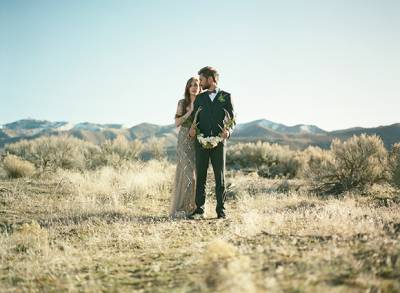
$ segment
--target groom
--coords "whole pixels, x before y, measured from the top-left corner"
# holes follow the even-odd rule
[[[226,218],[224,205],[225,197],[225,143],[232,133],[233,123],[227,126],[223,124],[226,120],[227,116],[233,119],[234,115],[230,93],[224,91],[217,87],[219,75],[216,69],[208,66],[201,69],[198,73],[199,75],[200,85],[204,91],[197,96],[194,105],[193,115],[192,119],[194,119],[195,113],[199,110],[197,117],[197,134],[195,124],[192,125],[189,134],[191,137],[196,139],[195,143],[196,161],[196,197],[195,199],[197,208],[189,217],[190,219],[203,218],[205,199],[205,187],[208,167],[210,160],[213,168],[216,183],[215,190],[217,202],[216,210],[218,219]],[[204,148],[199,142],[196,137],[200,132],[204,137],[219,136],[223,138],[223,142],[219,142],[217,146],[213,148]]]

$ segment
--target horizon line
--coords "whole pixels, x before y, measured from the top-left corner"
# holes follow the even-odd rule
[[[78,121],[78,122],[63,120],[56,120],[40,119],[29,117],[26,118],[23,118],[15,120],[11,122],[4,123],[0,123],[0,129],[4,129],[4,125],[15,123],[20,121],[27,120],[42,121],[55,123],[57,122],[77,124],[81,124],[86,123],[102,125],[113,125],[111,124],[119,125],[123,128],[131,128],[143,124],[149,124],[162,127],[165,126],[171,126],[175,123],[165,124],[160,124],[148,122],[141,122],[130,126],[126,123],[102,123],[86,121]],[[369,129],[370,128],[376,128],[395,125],[400,123],[400,122],[395,122],[387,124],[381,124],[377,126],[370,127],[356,126],[351,126],[347,128],[328,130],[322,128],[315,124],[304,124],[300,123],[292,125],[288,125],[280,122],[276,122],[265,118],[261,118],[243,122],[239,123],[236,125],[243,124],[247,124],[252,122],[265,120],[276,124],[280,124],[287,127],[304,126],[313,126],[318,128],[326,132],[331,132],[335,131],[352,129],[357,128]]]

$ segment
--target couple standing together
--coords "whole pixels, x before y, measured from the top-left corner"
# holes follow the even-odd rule
[[[198,73],[199,77],[192,77],[187,81],[184,94],[184,99],[179,100],[175,117],[175,125],[179,128],[177,150],[177,165],[170,211],[170,216],[174,218],[187,218],[192,219],[203,218],[206,195],[205,188],[209,164],[211,160],[215,178],[215,191],[217,203],[216,210],[217,218],[226,218],[224,203],[225,199],[225,148],[226,140],[230,137],[235,124],[234,113],[230,94],[218,88],[219,75],[216,69],[208,66],[201,69]]]

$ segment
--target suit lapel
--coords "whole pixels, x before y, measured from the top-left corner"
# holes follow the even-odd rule
[[[214,98],[213,102],[212,100],[213,103],[218,99],[222,92],[220,89]]]
[[[205,102],[208,106],[210,106],[210,105],[212,102],[207,92],[204,94]]]

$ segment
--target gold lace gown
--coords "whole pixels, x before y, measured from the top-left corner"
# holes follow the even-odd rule
[[[189,137],[190,122],[187,121],[181,125],[178,133],[177,146],[177,163],[172,197],[170,211],[170,216],[174,218],[184,218],[195,210],[196,206],[195,201],[195,151],[194,140]],[[176,116],[179,117],[183,115],[183,100],[179,100]]]

